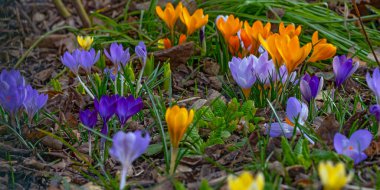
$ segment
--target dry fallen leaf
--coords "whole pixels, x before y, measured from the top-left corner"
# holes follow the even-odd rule
[[[332,147],[335,134],[338,132],[339,128],[339,124],[334,115],[332,114],[327,116],[326,117],[321,124],[317,129],[316,133],[320,136],[323,141],[324,142],[330,147]]]

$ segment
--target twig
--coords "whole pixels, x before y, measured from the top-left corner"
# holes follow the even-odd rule
[[[73,0],[73,3],[75,8],[81,19],[83,23],[83,26],[86,27],[90,27],[91,25],[91,23],[87,13],[83,5],[81,0]]]
[[[58,10],[61,16],[65,18],[67,18],[71,16],[71,14],[67,9],[63,3],[62,0],[53,0],[53,2],[55,6]]]
[[[365,36],[365,38],[373,54],[377,64],[380,66],[380,62],[378,60],[377,56],[374,51],[372,46],[365,29],[364,26],[363,22],[361,18],[359,10],[356,4],[356,1],[354,0],[350,1],[352,2],[353,6],[358,17],[359,21],[360,24],[362,29]]]

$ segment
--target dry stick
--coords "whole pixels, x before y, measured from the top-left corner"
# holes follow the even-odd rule
[[[67,18],[71,16],[71,14],[67,9],[63,3],[62,0],[53,0],[54,5],[55,5],[59,12],[62,17]]]
[[[73,3],[75,8],[81,19],[83,23],[83,26],[86,27],[90,27],[91,25],[91,23],[87,13],[82,3],[82,0],[73,0]]]
[[[364,26],[363,21],[362,21],[360,13],[356,4],[356,1],[354,0],[352,0],[352,3],[354,7],[356,13],[358,17],[359,21],[360,24],[362,29],[365,36],[365,38],[373,54],[377,64],[380,66],[380,62],[378,60],[377,56],[374,51],[372,46],[365,29]]]

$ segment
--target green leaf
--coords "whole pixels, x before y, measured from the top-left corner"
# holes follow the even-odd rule
[[[201,184],[199,189],[202,190],[213,190],[213,188],[209,186],[208,181],[206,179],[202,179]]]
[[[150,145],[149,145],[145,154],[148,156],[151,156],[156,154],[162,151],[163,145],[161,144],[152,144]]]
[[[294,165],[296,162],[296,158],[288,141],[285,137],[282,137],[281,139],[281,143],[284,156],[284,164],[287,165]]]

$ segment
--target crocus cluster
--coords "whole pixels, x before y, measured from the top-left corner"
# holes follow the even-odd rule
[[[295,27],[295,24],[290,24],[285,27],[284,23],[280,22],[278,33],[271,33],[271,23],[265,23],[265,27],[261,21],[255,21],[251,27],[246,20],[244,23],[232,15],[226,16],[219,15],[215,21],[218,30],[222,35],[226,43],[231,54],[235,56],[243,57],[251,54],[258,55],[260,46],[264,47],[270,54],[276,67],[278,68],[282,65],[286,66],[289,73],[290,73],[299,65],[306,60],[311,51],[313,52],[307,62],[315,62],[328,59],[334,56],[336,52],[336,48],[334,45],[327,43],[327,39],[319,39],[317,30],[313,35],[312,42],[300,47],[299,36],[301,33],[301,26]]]
[[[235,81],[241,88],[246,98],[248,98],[251,92],[251,88],[257,79],[261,84],[264,84],[264,87],[269,87],[271,83],[277,82],[285,83],[288,79],[288,72],[286,66],[281,66],[277,71],[274,65],[272,59],[269,59],[268,53],[264,51],[259,58],[252,54],[247,57],[241,58],[237,57],[233,57],[229,63],[229,67],[231,72],[231,74]],[[293,82],[297,73],[293,72],[289,76],[289,81]]]
[[[77,49],[71,53],[67,51],[64,54],[61,58],[61,62],[66,66],[76,75],[78,75],[79,68],[81,67],[88,73],[92,72],[91,71],[91,67],[98,61],[100,57],[100,53],[98,50],[97,54],[94,49],[87,50],[83,50]]]
[[[160,6],[156,6],[156,12],[159,17],[165,22],[171,33],[171,39],[167,38],[161,39],[160,43],[163,45],[159,46],[166,49],[172,47],[174,43],[174,27],[179,17],[181,21],[187,28],[186,34],[181,34],[178,40],[178,44],[181,44],[185,42],[188,36],[192,35],[196,30],[200,29],[207,24],[208,20],[208,15],[204,15],[203,9],[198,9],[191,15],[186,7],[184,7],[180,1],[174,10],[172,3],[168,2],[164,10]]]
[[[338,190],[342,189],[345,185],[351,181],[353,177],[353,173],[346,174],[345,166],[344,164],[340,162],[335,165],[330,161],[326,161],[328,162],[320,162],[318,166],[318,173],[321,180],[321,182],[324,188],[324,190]]]
[[[334,139],[334,147],[337,153],[345,155],[353,159],[354,160],[354,164],[358,164],[359,163],[367,158],[367,156],[364,152],[369,146],[372,140],[372,135],[369,131],[365,129],[361,129],[354,132],[349,139],[345,136],[344,135],[339,133],[335,134]]]
[[[141,131],[130,132],[126,133],[122,131],[118,131],[113,137],[113,144],[109,152],[111,156],[122,164],[122,167],[120,183],[120,189],[124,189],[126,183],[126,179],[129,167],[132,165],[133,161],[142,155],[147,149],[151,139],[148,133],[143,134],[143,132]]]
[[[264,175],[262,173],[258,173],[254,178],[250,172],[245,171],[238,177],[230,175],[228,178],[228,184],[229,190],[262,190],[264,189],[265,181]]]
[[[17,115],[20,109],[24,108],[28,116],[30,123],[36,114],[46,103],[48,99],[48,95],[38,93],[38,91],[34,89],[29,85],[26,84],[25,80],[18,70],[9,70],[3,69],[0,75],[0,106],[11,115]]]
[[[165,118],[167,123],[170,139],[170,141],[172,146],[171,153],[171,160],[170,173],[173,174],[175,170],[175,164],[178,153],[179,143],[181,140],[187,129],[192,122],[194,117],[194,111],[192,110],[189,111],[185,108],[180,108],[180,107],[176,105],[172,107],[167,109],[165,114]]]

